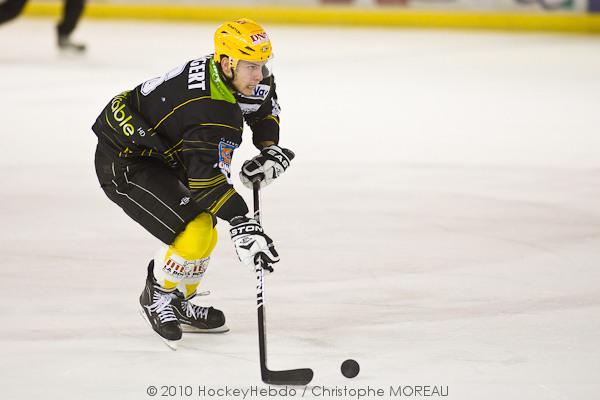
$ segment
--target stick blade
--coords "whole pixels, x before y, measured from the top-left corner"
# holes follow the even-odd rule
[[[306,385],[313,379],[313,370],[309,368],[278,371],[273,371],[266,369],[262,371],[262,379],[264,383],[275,385]]]

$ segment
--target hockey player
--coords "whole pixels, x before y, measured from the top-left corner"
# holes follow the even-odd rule
[[[251,127],[254,144],[261,152],[243,164],[240,177],[244,185],[251,187],[256,180],[263,188],[286,170],[294,156],[290,150],[279,147],[279,107],[270,65],[272,54],[271,42],[265,30],[253,20],[243,18],[223,24],[214,32],[215,52],[187,63],[114,97],[98,117],[92,128],[98,138],[95,162],[98,179],[105,194],[131,217],[164,244],[149,263],[146,284],[140,298],[143,314],[157,333],[168,342],[182,338],[182,330],[201,332],[226,332],[224,313],[212,307],[201,307],[190,302],[208,266],[210,255],[217,242],[216,219],[226,220],[231,224],[230,234],[240,261],[253,268],[259,257],[264,268],[272,271],[272,265],[280,260],[271,240],[256,220],[247,217],[248,206],[232,185],[231,162],[234,151],[241,144],[244,121]]]

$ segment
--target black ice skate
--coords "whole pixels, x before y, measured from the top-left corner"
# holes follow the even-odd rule
[[[60,50],[65,52],[76,53],[81,53],[85,52],[86,48],[85,44],[77,43],[72,41],[69,36],[59,35],[57,43]]]
[[[225,317],[223,312],[212,307],[202,307],[192,303],[188,300],[184,300],[181,294],[177,293],[174,297],[171,303],[176,316],[180,323],[182,331],[188,333],[223,333],[230,330],[225,324]]]
[[[173,310],[172,300],[175,295],[171,293],[164,292],[157,284],[152,271],[155,262],[151,261],[148,267],[148,275],[145,287],[140,297],[141,310],[141,314],[149,323],[154,331],[163,339],[168,346],[174,350],[178,349],[177,348],[175,341],[180,340],[182,336],[182,331],[178,319]]]

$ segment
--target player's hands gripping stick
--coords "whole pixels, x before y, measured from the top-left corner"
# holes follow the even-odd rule
[[[273,272],[273,265],[279,261],[279,256],[275,248],[272,240],[265,234],[261,225],[256,220],[249,218],[240,216],[233,218],[230,222],[231,226],[230,230],[230,234],[236,250],[238,257],[241,262],[254,270],[256,264],[260,264],[265,271]]]
[[[253,182],[260,181],[260,187],[262,188],[268,185],[285,171],[289,166],[291,161],[295,155],[291,150],[274,145],[262,149],[260,154],[249,160],[243,163],[240,173],[240,178],[243,184],[249,188],[253,188]]]

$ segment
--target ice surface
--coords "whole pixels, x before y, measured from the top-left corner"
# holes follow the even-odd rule
[[[270,367],[274,369],[313,367],[316,375],[304,398],[324,398],[311,390],[320,386],[385,388],[401,385],[448,385],[450,399],[593,399],[600,393],[600,155],[600,42],[597,37],[404,30],[326,29],[271,26],[278,91],[282,106],[282,144],[298,152],[292,168],[263,194],[265,228],[275,240],[283,260],[266,283]],[[92,161],[95,140],[89,126],[111,96],[209,51],[214,24],[171,24],[83,21],[76,35],[90,46],[86,57],[61,57],[55,49],[53,21],[21,19],[0,29],[0,106],[1,114],[0,201],[2,265],[0,269],[0,399],[148,399],[148,385],[191,385],[198,399],[197,386],[246,388],[260,385],[255,308],[255,276],[237,262],[224,224],[220,224],[221,239],[202,287],[213,295],[202,299],[224,310],[232,332],[224,335],[186,335],[177,352],[169,351],[137,314],[137,299],[144,283],[146,263],[158,244],[105,197],[95,178]],[[361,365],[361,374],[350,382],[339,373],[340,363],[354,357]],[[236,168],[254,152],[248,139],[233,161]],[[251,193],[237,185],[249,201]]]

